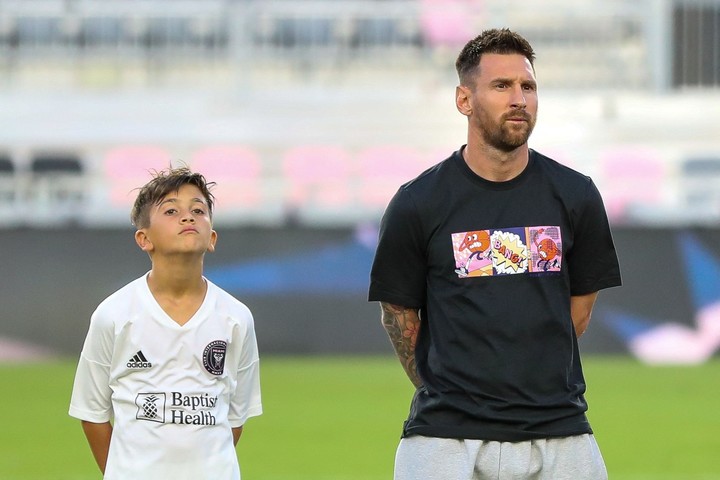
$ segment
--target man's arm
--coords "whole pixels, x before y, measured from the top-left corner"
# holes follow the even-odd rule
[[[107,461],[112,431],[112,426],[110,422],[100,423],[96,423],[85,421],[81,421],[83,430],[91,449],[93,455],[100,470],[104,476]]]
[[[383,326],[387,332],[397,356],[401,363],[407,375],[417,389],[421,386],[422,382],[417,373],[415,357],[415,347],[420,326],[419,309],[413,309],[382,302],[380,302],[382,314],[381,319]]]
[[[598,295],[598,292],[594,292],[589,294],[577,296],[572,296],[570,305],[571,309],[571,316],[574,326],[577,338],[579,338],[586,330],[589,324],[594,304]]]

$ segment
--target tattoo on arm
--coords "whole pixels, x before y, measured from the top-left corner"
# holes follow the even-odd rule
[[[415,357],[415,349],[420,325],[420,321],[418,309],[413,309],[381,302],[382,317],[381,317],[383,326],[387,332],[396,354],[409,378],[416,388],[420,387],[422,383],[417,372]]]

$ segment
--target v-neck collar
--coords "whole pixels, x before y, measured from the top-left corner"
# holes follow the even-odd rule
[[[203,279],[206,283],[207,287],[204,298],[200,306],[187,322],[181,325],[174,320],[161,306],[151,291],[147,281],[150,271],[140,279],[140,288],[142,292],[142,296],[150,311],[152,317],[156,319],[161,323],[167,326],[178,329],[191,329],[202,322],[208,316],[207,314],[213,301],[215,292],[210,281],[203,277]]]

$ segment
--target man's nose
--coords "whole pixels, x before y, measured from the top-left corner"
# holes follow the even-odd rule
[[[515,108],[525,108],[527,104],[525,93],[521,85],[517,87],[513,88],[512,105]]]

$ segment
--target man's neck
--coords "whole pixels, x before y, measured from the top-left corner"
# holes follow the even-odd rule
[[[486,180],[494,182],[503,182],[511,180],[521,174],[529,163],[529,149],[527,143],[509,152],[501,151],[487,145],[483,144],[468,142],[468,144],[463,150],[463,158],[470,169],[477,175]]]

